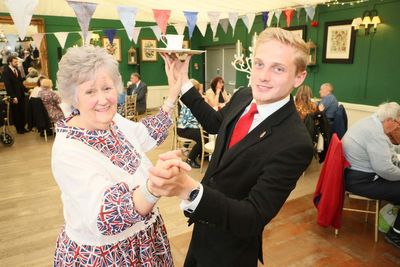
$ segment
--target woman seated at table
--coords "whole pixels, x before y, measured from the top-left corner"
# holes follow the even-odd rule
[[[52,124],[56,123],[59,119],[64,119],[64,115],[59,105],[61,103],[61,99],[59,95],[52,91],[52,87],[53,85],[51,80],[49,79],[42,79],[41,82],[41,88],[42,88],[38,94],[42,101],[44,106],[45,107],[49,117]]]
[[[315,113],[317,110],[317,105],[311,100],[313,96],[312,97],[312,92],[311,88],[307,85],[301,85],[298,89],[296,94],[295,97],[295,105],[298,113],[302,120],[304,121],[305,117],[309,114]]]
[[[230,96],[226,90],[224,90],[224,81],[222,77],[218,76],[212,80],[211,84],[211,88],[209,88],[206,92],[206,97],[207,101],[212,107],[216,109],[221,108],[230,100]]]

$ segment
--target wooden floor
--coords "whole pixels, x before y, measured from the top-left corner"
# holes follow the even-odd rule
[[[14,135],[15,144],[11,147],[0,146],[0,266],[51,266],[56,237],[63,223],[62,209],[59,190],[54,181],[50,168],[52,137],[46,142],[36,133],[32,132],[24,135]],[[381,233],[377,244],[373,240],[373,224],[365,224],[362,215],[344,214],[343,228],[339,237],[335,238],[332,229],[319,227],[316,223],[316,210],[312,203],[312,197],[319,171],[319,165],[315,161],[300,179],[298,185],[277,217],[269,224],[264,232],[264,250],[265,266],[296,266],[400,266],[400,251],[385,242]],[[187,226],[186,220],[178,206],[179,202],[175,197],[159,201],[159,206],[167,227],[176,266],[182,266],[189,242],[192,229]],[[165,143],[148,155],[154,163],[159,153],[169,150],[171,146],[171,137]],[[200,181],[201,175],[198,170],[193,170],[191,175]]]

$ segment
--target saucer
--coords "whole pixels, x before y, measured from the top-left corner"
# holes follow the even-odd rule
[[[206,52],[202,50],[180,49],[176,49],[162,48],[145,48],[145,50],[150,51],[160,52],[165,53],[180,53],[196,55],[199,54]]]

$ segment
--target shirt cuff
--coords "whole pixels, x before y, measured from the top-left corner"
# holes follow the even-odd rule
[[[192,82],[189,80],[184,84],[182,85],[181,90],[181,95],[185,94],[186,92],[190,90],[193,86]]]
[[[180,206],[181,210],[188,211],[186,212],[192,213],[194,212],[198,205],[202,197],[204,189],[203,188],[202,184],[201,183],[199,184],[200,190],[196,198],[192,201],[182,200],[180,204]]]

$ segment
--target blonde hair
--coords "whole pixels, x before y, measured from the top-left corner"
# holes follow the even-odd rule
[[[304,40],[291,32],[280,28],[274,27],[270,27],[261,32],[258,38],[256,43],[255,52],[259,46],[269,41],[275,40],[292,47],[295,49],[295,54],[294,61],[296,68],[296,73],[298,73],[306,70],[306,66],[308,61],[309,50],[307,45]]]
[[[96,73],[101,69],[106,71],[110,76],[118,93],[121,94],[123,91],[123,85],[117,62],[112,55],[108,54],[105,48],[89,46],[82,47],[75,47],[69,48],[66,54],[62,58],[59,63],[59,69],[57,73],[57,85],[63,102],[72,106],[76,105],[76,94],[78,85],[96,78]]]
[[[201,84],[195,79],[190,79],[190,80],[192,83],[195,89],[202,94],[203,92],[202,84]]]
[[[41,80],[40,84],[42,88],[49,88],[49,89],[53,87],[53,85],[52,80],[45,78]]]

